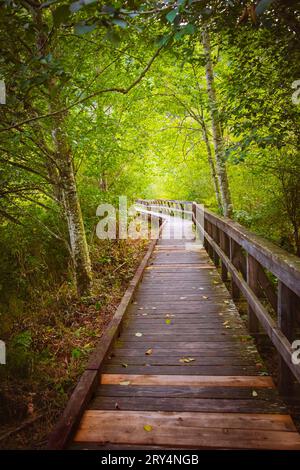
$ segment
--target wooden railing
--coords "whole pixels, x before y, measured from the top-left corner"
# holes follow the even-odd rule
[[[220,267],[223,282],[230,281],[230,287],[233,300],[237,300],[242,294],[248,303],[248,325],[250,334],[254,336],[259,334],[261,326],[267,334],[279,354],[279,363],[278,386],[281,393],[290,397],[293,393],[295,378],[300,382],[300,364],[293,363],[292,355],[295,350],[292,346],[294,340],[300,339],[297,335],[300,319],[300,258],[288,253],[267,240],[250,232],[239,224],[227,218],[217,215],[194,202],[188,201],[166,200],[137,200],[137,203],[152,209],[159,209],[172,215],[177,215],[181,213],[190,214],[194,223],[203,236],[204,246],[216,266]],[[199,219],[195,214],[202,210],[203,217]]]

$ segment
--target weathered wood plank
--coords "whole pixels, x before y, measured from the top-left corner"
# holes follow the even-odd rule
[[[275,386],[271,377],[263,376],[185,376],[177,375],[179,376],[167,375],[153,375],[119,374],[106,374],[102,373],[100,376],[100,384],[118,384],[129,381],[131,385],[156,385],[175,386],[179,385],[192,386],[206,386],[237,387],[268,388],[274,388]]]
[[[212,448],[228,448],[281,449],[300,449],[300,439],[298,434],[294,431],[289,417],[285,415],[269,416],[258,414],[249,415],[243,414],[232,415],[224,413],[215,414],[211,413],[137,413],[117,411],[113,412],[95,411],[87,411],[85,414],[75,438],[75,442],[108,442],[120,444],[167,445],[174,445],[174,442],[180,442],[181,447]],[[144,430],[145,423],[152,427],[150,433]]]
[[[255,398],[249,399],[226,399],[220,398],[216,399],[212,398],[198,398],[186,397],[182,398],[174,397],[171,399],[163,397],[128,396],[124,397],[104,396],[96,396],[89,404],[88,408],[96,410],[123,410],[146,411],[175,411],[208,412],[206,413],[217,412],[221,413],[224,412],[233,413],[237,412],[244,413],[277,413],[281,414],[286,412],[286,407],[279,401],[275,401],[259,400]]]
[[[277,390],[273,388],[259,388],[256,390],[250,387],[233,387],[209,386],[205,387],[197,386],[162,386],[156,385],[152,386],[130,385],[126,386],[118,385],[100,385],[95,393],[95,396],[111,396],[116,397],[120,396],[153,397],[157,397],[172,398],[176,397],[187,398],[212,398],[241,399],[253,399],[253,392],[254,390],[258,400],[280,401]]]

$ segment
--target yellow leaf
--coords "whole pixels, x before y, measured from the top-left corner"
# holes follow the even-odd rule
[[[152,431],[152,429],[153,429],[151,425],[147,424],[145,425],[144,426],[144,430],[148,432]]]
[[[127,368],[128,366],[128,364],[124,363],[122,363],[122,367]]]
[[[151,349],[148,349],[145,353],[145,355],[151,355],[153,351],[153,349],[149,348]]]
[[[258,394],[254,389],[252,392],[252,396],[255,397],[259,396],[258,395]]]
[[[171,320],[170,319],[166,319],[165,322],[167,325],[171,324]]]
[[[131,382],[129,381],[123,381],[119,382],[120,385],[124,385],[125,386],[130,385]]]

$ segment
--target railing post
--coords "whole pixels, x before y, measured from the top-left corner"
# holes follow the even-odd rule
[[[234,266],[238,269],[238,259],[237,261],[238,252],[237,254],[238,248],[238,244],[231,238],[229,238],[230,244],[230,259]],[[240,292],[232,277],[231,282],[231,293],[233,300],[237,300],[240,296]]]
[[[294,320],[294,313],[296,306],[296,301],[294,293],[285,285],[280,281],[278,283],[278,326],[280,329],[290,342],[293,340]],[[279,363],[278,386],[280,393],[285,396],[290,396],[293,392],[293,388],[294,378],[289,368],[283,359],[279,355]]]
[[[204,247],[208,254],[209,254],[209,244],[205,236],[205,233],[208,233],[208,222],[205,216],[205,213],[204,215],[204,232],[205,230],[204,237]]]
[[[213,224],[212,225],[212,237],[215,242],[219,245],[220,241],[219,238],[219,231],[217,226]],[[220,259],[216,251],[214,249],[213,251],[213,260],[215,265],[218,266],[219,266]]]
[[[248,254],[247,259],[247,282],[252,291],[257,297],[260,293],[260,288],[258,283],[259,265],[255,258]],[[259,321],[251,308],[248,303],[248,329],[250,334],[254,336],[259,333]]]
[[[213,259],[213,249],[209,242],[208,243],[207,248],[208,254],[211,259]],[[210,221],[207,221],[207,226],[206,230],[209,236],[212,237],[212,234],[211,225]]]
[[[223,252],[228,256],[226,257],[230,257],[230,252],[229,239],[226,233],[222,230],[219,231],[220,243],[220,247]],[[229,281],[228,280],[228,271],[223,261],[221,261],[221,275],[223,282]]]

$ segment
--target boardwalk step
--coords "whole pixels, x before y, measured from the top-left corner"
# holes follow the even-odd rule
[[[176,446],[198,448],[275,449],[300,449],[300,436],[295,430],[291,418],[287,415],[246,414],[240,413],[233,414],[229,413],[187,413],[145,412],[119,411],[88,410],[84,414],[74,439],[78,443],[103,443],[137,445]]]

